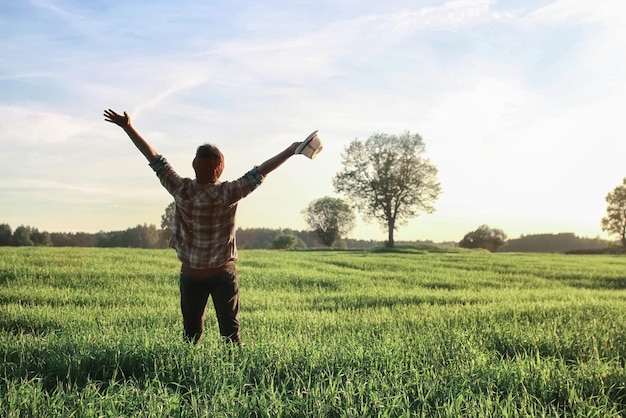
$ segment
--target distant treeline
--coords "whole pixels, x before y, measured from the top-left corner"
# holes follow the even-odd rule
[[[142,248],[167,248],[171,232],[159,229],[153,224],[149,225],[145,224],[119,231],[88,233],[81,232],[73,233],[40,231],[36,228],[28,226],[18,226],[14,232],[8,224],[0,224],[0,246],[43,246],[66,247],[119,247]],[[313,231],[299,231],[287,229],[249,228],[251,229],[237,229],[237,240],[239,249],[268,249],[273,248],[275,238],[280,235],[294,235],[297,239],[295,248],[318,248],[322,246]],[[336,248],[357,248],[368,249],[383,245],[381,241],[365,240],[343,239],[334,244]]]
[[[534,252],[563,253],[582,250],[601,250],[606,249],[609,245],[608,241],[597,238],[585,238],[579,237],[572,233],[559,233],[557,234],[546,234],[522,235],[520,238],[508,240],[505,246],[500,249],[500,252]]]
[[[0,246],[44,246],[67,247],[119,247],[142,248],[167,248],[170,234],[167,230],[157,229],[156,225],[140,225],[120,231],[89,233],[80,232],[74,233],[40,231],[36,228],[25,226],[18,226],[14,232],[8,224],[0,224]],[[595,251],[606,249],[612,243],[598,238],[587,238],[579,237],[572,233],[559,233],[557,234],[546,234],[524,235],[516,239],[510,239],[500,252],[546,252],[557,253]],[[295,248],[305,249],[322,247],[314,231],[300,231],[289,229],[250,228],[237,230],[237,240],[239,249],[273,249],[276,237],[282,235],[291,235],[297,238]],[[385,241],[351,239],[345,238],[335,243],[334,248],[345,249],[369,249],[383,246]],[[454,242],[435,243],[431,241],[403,241],[395,244],[434,244],[453,247],[459,244]]]
[[[295,248],[299,248],[303,249],[310,248],[318,248],[323,247],[314,231],[300,231],[288,229],[250,228],[248,229],[238,229],[236,233],[238,248],[243,249],[268,249],[273,248],[275,238],[279,235],[293,235],[297,237]],[[335,243],[334,248],[343,248],[341,249],[351,248],[368,249],[381,246],[384,242],[371,240],[359,240],[346,238],[342,239]]]
[[[148,248],[163,248],[167,246],[167,240],[162,230],[157,229],[155,225],[140,225],[120,231],[115,231],[91,233],[80,232],[74,233],[40,231],[36,228],[22,225],[12,231],[10,226],[6,224],[0,224],[0,246],[45,246],[68,247],[125,247]]]

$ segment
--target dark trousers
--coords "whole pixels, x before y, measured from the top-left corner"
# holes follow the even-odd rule
[[[239,287],[236,267],[230,267],[225,270],[205,278],[193,278],[181,273],[180,278],[181,312],[182,311],[185,339],[195,344],[201,342],[205,319],[206,307],[209,296],[212,298],[221,336],[234,343],[241,345],[239,314]]]

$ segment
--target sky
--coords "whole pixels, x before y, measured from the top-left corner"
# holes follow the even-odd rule
[[[238,227],[308,229],[301,210],[323,196],[344,197],[334,192],[332,179],[341,169],[341,152],[355,139],[364,141],[375,133],[400,134],[407,131],[421,135],[426,145],[425,155],[437,168],[442,190],[433,214],[422,214],[396,230],[395,240],[459,241],[482,224],[503,230],[511,239],[530,234],[572,232],[583,237],[603,237],[600,220],[606,213],[606,195],[626,178],[626,3],[622,0],[424,0],[210,1],[129,0],[124,2],[93,0],[25,0],[0,3],[0,223],[31,226],[47,232],[90,232],[123,230],[141,224],[159,224],[165,208],[172,200],[122,129],[103,120],[103,109],[128,112],[136,129],[171,163],[181,176],[193,177],[191,162],[198,144],[215,143],[225,155],[226,167],[221,180],[233,180],[316,129],[325,147],[315,160],[296,155],[267,177],[262,186],[239,203]],[[386,229],[360,219],[349,238],[386,240]]]

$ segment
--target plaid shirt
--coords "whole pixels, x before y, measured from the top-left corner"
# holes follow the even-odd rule
[[[261,184],[264,178],[255,166],[238,180],[230,182],[219,182],[212,184],[200,184],[194,179],[180,177],[163,156],[159,157],[149,165],[156,173],[162,185],[174,198],[176,207],[170,244],[176,251],[180,261],[194,269],[217,268],[230,260],[237,260],[236,231],[236,215],[237,203]]]

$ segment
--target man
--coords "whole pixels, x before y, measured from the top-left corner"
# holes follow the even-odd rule
[[[155,171],[162,185],[174,198],[176,208],[170,244],[175,250],[182,264],[180,275],[180,293],[185,339],[195,344],[201,342],[204,325],[205,310],[209,294],[212,298],[221,336],[228,341],[241,345],[239,314],[239,292],[238,279],[235,263],[237,257],[235,216],[238,202],[258,187],[267,175],[295,154],[300,142],[295,142],[278,154],[252,169],[239,179],[229,182],[218,181],[224,166],[224,157],[216,146],[209,144],[199,146],[192,164],[196,175],[195,179],[180,177],[163,156],[159,155],[154,149],[133,127],[129,115],[125,112],[121,115],[110,109],[104,111],[105,120],[121,127],[139,150],[147,159],[151,168]]]

